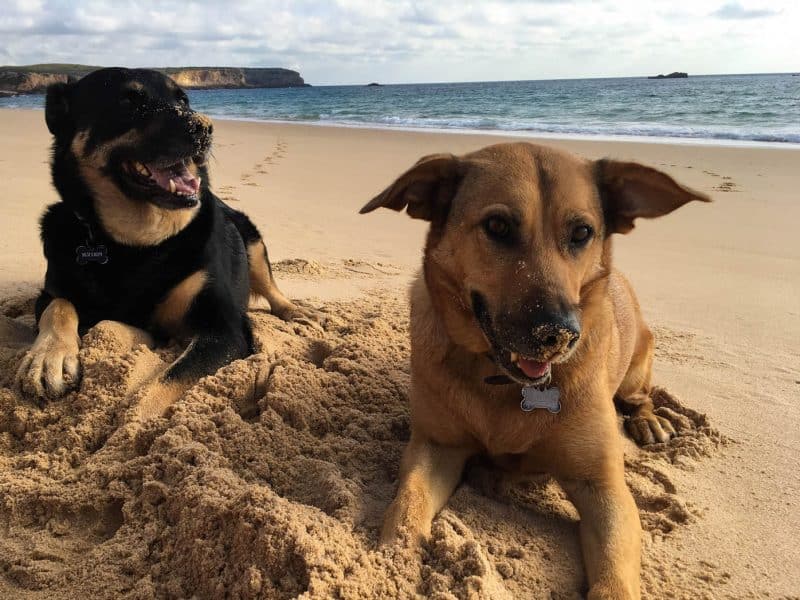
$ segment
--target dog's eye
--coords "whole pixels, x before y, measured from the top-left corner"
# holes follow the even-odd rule
[[[587,225],[577,225],[572,229],[570,241],[571,245],[578,248],[585,246],[591,238],[593,234],[593,229]]]
[[[503,216],[493,215],[485,219],[483,223],[483,227],[487,235],[492,239],[499,241],[508,241],[512,235],[513,227],[509,219]]]

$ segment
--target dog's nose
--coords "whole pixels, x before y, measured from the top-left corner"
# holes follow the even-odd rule
[[[211,119],[204,115],[196,112],[193,116],[193,120],[196,125],[210,135],[213,131],[213,125]]]
[[[538,345],[541,351],[554,354],[568,351],[575,345],[580,337],[580,327],[574,315],[569,315],[568,317],[536,325],[532,329],[532,334]]]

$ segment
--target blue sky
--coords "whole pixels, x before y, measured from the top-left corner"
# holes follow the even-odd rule
[[[0,64],[59,62],[131,66],[282,66],[297,69],[311,84],[496,80],[643,75],[682,70],[697,74],[800,71],[800,3],[795,0],[757,1],[694,0],[690,2],[607,0],[501,0],[470,2],[463,0],[408,1],[398,0],[343,0],[189,1],[5,0],[0,9]]]

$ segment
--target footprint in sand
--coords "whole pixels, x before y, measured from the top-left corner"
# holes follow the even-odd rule
[[[218,188],[218,197],[225,202],[236,202],[239,200],[232,193],[236,191],[234,186],[222,186]]]
[[[727,177],[723,177],[723,182],[713,188],[715,191],[726,192],[738,192],[737,185],[735,182],[731,181],[731,178],[726,176]]]
[[[241,175],[240,180],[244,186],[251,186],[258,187],[259,185],[258,183],[251,181],[251,179],[253,175],[250,173],[245,173]]]
[[[280,159],[284,157],[288,148],[288,144],[284,141],[279,139],[276,144],[272,152],[263,158],[261,162],[256,163],[253,167],[252,172],[246,172],[241,175],[241,180],[244,185],[256,187],[261,186],[257,182],[250,181],[254,175],[266,175],[270,172],[265,169],[265,165],[275,165]]]

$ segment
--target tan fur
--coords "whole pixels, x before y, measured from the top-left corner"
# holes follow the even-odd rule
[[[164,381],[163,376],[167,371],[187,354],[194,342],[190,342],[189,347],[169,366],[165,368],[162,360],[154,353],[149,353],[141,357],[127,382],[126,393],[133,395],[133,411],[136,418],[141,421],[161,416],[167,408],[180,398],[190,387],[196,383],[196,379],[188,379]],[[145,345],[152,349],[156,347],[151,335],[146,331],[118,321],[104,320],[97,323],[92,329],[102,331],[103,339],[113,342],[109,352],[123,355],[141,345]]]
[[[199,270],[186,278],[170,290],[165,299],[155,307],[153,314],[153,322],[167,332],[176,335],[181,333],[180,327],[196,296],[201,292],[207,281],[208,275],[205,270]]]
[[[488,454],[500,465],[525,472],[551,472],[561,484],[581,515],[581,534],[590,598],[639,598],[640,526],[637,509],[624,480],[622,445],[613,400],[615,394],[639,404],[634,418],[651,434],[662,430],[652,411],[649,395],[652,337],[644,324],[630,285],[611,265],[611,241],[605,237],[604,211],[598,188],[603,186],[603,167],[555,150],[526,144],[509,144],[490,147],[461,158],[438,155],[422,160],[361,210],[367,212],[381,205],[432,221],[425,249],[423,269],[411,289],[412,390],[410,395],[412,436],[402,460],[398,493],[386,514],[381,540],[386,544],[406,535],[414,542],[429,535],[431,521],[457,485],[466,459],[477,453]],[[472,312],[469,291],[479,289],[489,306],[524,312],[529,299],[557,295],[579,307],[582,336],[575,349],[553,358],[553,382],[559,387],[562,409],[557,415],[541,410],[522,413],[520,384],[489,386],[483,380],[498,373],[498,367],[486,355],[491,347]],[[609,170],[621,192],[628,193],[626,173],[636,173],[636,189],[625,198],[619,231],[630,229],[635,216],[658,216],[702,195],[673,184],[667,176],[631,163],[612,163]],[[520,218],[523,253],[514,259],[485,236],[479,224],[489,211],[506,210]],[[599,235],[579,254],[571,254],[563,242],[566,225],[576,218],[591,225]],[[637,201],[649,205],[649,180],[653,179],[661,208],[639,215]],[[612,213],[620,200],[614,187],[607,201]]]
[[[213,123],[211,119],[205,115],[200,113],[195,113],[192,118],[202,127],[207,129],[212,127]]]
[[[191,386],[195,382],[185,381],[173,381],[165,382],[159,379],[156,379],[145,386],[136,395],[136,415],[140,420],[144,421],[162,416],[166,409],[179,399]]]
[[[269,269],[265,245],[262,240],[251,242],[247,249],[249,262],[249,273],[251,293],[264,297],[269,303],[273,314],[284,320],[290,320],[298,317],[302,314],[298,307],[287,298],[278,287]]]
[[[16,375],[17,386],[23,391],[40,398],[61,396],[69,386],[77,383],[80,372],[80,365],[78,359],[80,340],[78,333],[78,316],[74,306],[67,300],[60,298],[54,298],[42,314],[39,323],[39,333],[33,345],[21,362]]]
[[[134,201],[127,197],[102,170],[107,163],[109,153],[116,147],[128,145],[135,145],[138,140],[138,132],[132,130],[110,143],[99,146],[87,154],[86,149],[87,133],[81,133],[75,136],[71,148],[77,159],[80,173],[93,192],[95,208],[105,230],[114,240],[120,243],[133,246],[151,246],[156,245],[182,231],[194,218],[199,210],[199,204],[194,207],[180,210],[171,210],[159,207],[147,202]],[[197,167],[191,164],[190,170],[197,177]]]

